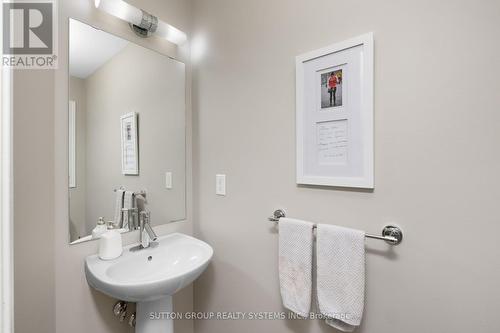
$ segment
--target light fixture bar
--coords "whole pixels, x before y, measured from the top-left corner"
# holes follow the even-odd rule
[[[153,33],[154,33],[169,41],[178,45],[183,44],[187,39],[186,34],[180,30],[160,20],[155,16],[141,9],[135,7],[122,0],[95,0],[95,7],[102,10],[107,13],[130,23],[133,29],[139,36],[146,37]]]

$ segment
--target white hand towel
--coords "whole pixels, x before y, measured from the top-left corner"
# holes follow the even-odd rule
[[[312,268],[313,246],[313,224],[308,222],[286,218],[281,218],[279,225],[279,271],[280,289],[283,305],[288,309],[303,317],[308,317],[310,313],[312,285]]]
[[[365,272],[365,233],[361,231],[330,225],[317,225],[317,294],[319,309],[322,314],[327,317],[326,324],[345,332],[351,332],[360,325],[364,306]]]
[[[130,191],[125,191],[124,198],[123,208],[129,209],[134,208],[134,203],[135,199],[134,196],[134,192]],[[129,212],[124,210],[123,215],[123,222],[121,227],[124,229],[128,229],[129,227]]]
[[[115,193],[116,195],[115,206],[114,221],[115,225],[120,226],[121,226],[122,222],[122,214],[121,210],[123,206],[123,202],[125,190],[118,189]]]

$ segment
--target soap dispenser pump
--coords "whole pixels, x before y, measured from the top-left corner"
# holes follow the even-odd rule
[[[103,234],[108,231],[107,230],[106,224],[103,217],[99,217],[96,227],[92,230],[92,238],[95,239],[100,238],[102,234]]]

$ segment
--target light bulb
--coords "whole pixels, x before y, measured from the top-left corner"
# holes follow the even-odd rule
[[[95,6],[109,14],[136,25],[141,25],[142,15],[143,15],[141,10],[121,0],[95,0]]]
[[[187,39],[187,37],[185,33],[174,27],[162,21],[158,21],[158,27],[156,33],[160,36],[164,38],[173,43],[180,45],[184,43]]]

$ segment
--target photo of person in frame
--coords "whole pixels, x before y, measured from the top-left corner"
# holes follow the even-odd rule
[[[342,88],[343,74],[341,69],[321,74],[321,109],[341,106],[343,105],[342,94]]]

